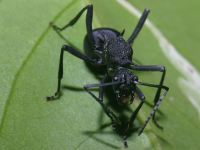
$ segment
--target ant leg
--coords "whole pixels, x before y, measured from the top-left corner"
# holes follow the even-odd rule
[[[162,74],[159,85],[159,88],[158,88],[154,98],[154,107],[159,100],[159,96],[160,98],[161,91],[163,84],[165,78],[166,70],[164,66],[154,66],[156,65],[148,66],[132,65],[131,64],[130,69],[140,71],[157,71],[162,72]],[[153,115],[153,120],[155,124],[158,128],[162,129],[162,128],[157,122],[155,116],[155,112]]]
[[[142,28],[144,24],[146,19],[147,19],[148,13],[149,15],[150,10],[146,9],[145,9],[141,17],[140,18],[140,19],[133,32],[129,38],[127,42],[131,45],[132,45],[135,39],[139,33]]]
[[[161,86],[161,84],[162,86],[165,78],[166,70],[164,66],[155,66],[157,65],[147,66],[133,65],[132,66],[131,64],[130,69],[138,71],[157,71],[162,72],[162,74],[159,85]],[[162,88],[159,88],[156,93],[154,100],[154,103],[156,103],[160,95],[161,89]]]
[[[59,64],[58,74],[58,78],[57,89],[54,95],[55,96],[51,96],[47,97],[47,100],[53,100],[59,97],[61,84],[61,80],[63,77],[63,57],[64,51],[66,51],[75,56],[87,62],[92,63],[97,63],[96,60],[93,59],[81,53],[75,49],[67,45],[64,45],[61,49]]]
[[[162,96],[159,96],[159,98],[155,105],[154,105],[153,109],[147,118],[144,125],[143,126],[140,132],[139,131],[139,136],[141,134],[146,126],[150,120],[155,114],[155,113],[158,109],[160,105],[160,103],[161,103],[163,99],[166,95],[169,89],[168,87],[162,85],[158,85],[147,83],[145,83],[139,82],[138,85],[149,86],[147,87],[152,87],[160,89],[164,89],[165,91]]]
[[[141,90],[136,86],[136,93],[138,96],[140,100],[144,101],[145,99],[145,97]]]
[[[87,33],[89,40],[93,46],[94,42],[94,40],[92,28],[93,11],[93,5],[88,5],[82,9],[71,21],[64,26],[63,27],[59,27],[55,25],[51,22],[50,24],[53,28],[54,30],[58,31],[62,31],[69,27],[74,25],[79,19],[81,16],[85,11],[86,10],[87,10],[86,19],[86,25]]]
[[[138,87],[136,88],[136,92],[138,96],[141,101],[141,102],[136,109],[132,114],[130,119],[129,124],[133,123],[136,118],[137,114],[145,101],[145,96],[144,95]]]
[[[128,125],[125,131],[126,134],[128,130],[132,123],[134,123],[134,122],[136,118],[138,113],[145,101],[145,97],[141,90],[137,87],[136,88],[136,93],[141,101],[140,103],[136,109],[132,114],[128,123]]]
[[[100,97],[104,97],[103,96],[103,95],[102,91],[98,91],[102,93],[99,93],[99,97],[99,98],[93,93],[90,91],[90,89],[95,88],[103,88],[107,86],[110,86],[120,84],[120,82],[111,82],[107,83],[93,84],[91,84],[85,85],[84,88],[97,102],[101,105],[104,111],[111,120],[112,122],[112,126],[114,127],[116,123],[117,122],[115,121],[120,122],[117,116],[106,106],[103,102],[103,98],[101,99]]]
[[[102,86],[100,87],[99,88],[99,100],[100,98],[103,102],[103,98],[104,90]],[[106,79],[107,79],[107,75],[106,74],[102,80],[101,79],[101,84],[105,83]]]

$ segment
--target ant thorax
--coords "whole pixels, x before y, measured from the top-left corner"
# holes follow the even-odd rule
[[[109,64],[117,66],[121,66],[130,64],[132,61],[132,55],[133,51],[131,47],[123,38],[124,37],[119,36],[119,37],[111,39],[109,41],[106,46],[104,51],[105,53],[105,59]]]

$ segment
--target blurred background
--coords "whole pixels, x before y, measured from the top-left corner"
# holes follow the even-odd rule
[[[84,62],[66,53],[64,60],[64,74],[62,95],[58,101],[46,102],[45,97],[51,95],[55,92],[57,81],[57,75],[59,55],[61,46],[67,42],[58,36],[56,32],[49,27],[49,22],[52,21],[59,26],[63,26],[69,21],[85,6],[89,4],[94,4],[93,28],[102,27],[110,27],[120,31],[125,30],[124,38],[127,39],[132,32],[137,22],[140,15],[145,8],[149,8],[151,12],[144,27],[133,45],[134,53],[133,57],[141,64],[146,65],[164,65],[167,69],[165,84],[170,87],[170,91],[162,103],[157,118],[159,122],[165,129],[160,131],[153,123],[149,123],[142,136],[137,136],[138,131],[134,131],[128,139],[129,149],[171,149],[188,149],[196,150],[200,149],[200,144],[199,140],[200,134],[200,76],[199,72],[200,68],[198,61],[200,54],[199,49],[200,45],[198,41],[200,39],[199,28],[200,22],[198,14],[199,10],[200,2],[196,0],[178,0],[174,1],[146,0],[71,0],[36,0],[32,1],[22,0],[0,0],[0,119],[0,150],[41,150],[96,149],[124,149],[121,138],[112,131],[112,127],[109,125],[110,121],[102,111],[101,107],[92,98],[92,97],[82,90],[83,85],[100,82],[93,72],[91,72]],[[85,13],[78,22],[74,26],[62,33],[66,39],[81,51],[84,52],[83,40],[86,33],[85,22]],[[151,110],[150,105],[145,105],[139,112],[135,126],[141,127]],[[140,80],[152,83],[158,83],[161,75],[158,73],[138,73]],[[148,102],[152,104],[155,90],[148,88],[143,88],[144,93]],[[129,116],[131,111],[138,103],[137,99],[128,110],[120,111],[115,110],[117,114],[123,113]],[[107,95],[106,102],[109,102]]]

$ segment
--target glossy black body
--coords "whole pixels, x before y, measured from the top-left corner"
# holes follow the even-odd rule
[[[151,87],[157,89],[154,100],[154,103],[152,111],[146,120],[144,124],[139,133],[141,134],[151,118],[152,118],[157,127],[161,128],[157,122],[156,123],[155,114],[164,96],[166,95],[169,88],[163,85],[164,80],[166,71],[164,66],[154,65],[138,65],[133,62],[133,51],[132,46],[137,36],[142,28],[149,13],[149,9],[145,9],[139,21],[134,30],[127,41],[123,37],[124,31],[120,32],[114,29],[110,28],[102,28],[92,29],[93,8],[92,4],[85,7],[67,24],[61,28],[51,23],[51,25],[56,32],[60,34],[61,31],[69,27],[74,25],[85,11],[87,11],[86,18],[86,26],[87,34],[85,38],[87,45],[86,54],[81,53],[75,48],[68,45],[63,45],[61,49],[58,73],[58,82],[57,89],[54,95],[46,98],[49,100],[57,99],[60,95],[61,80],[63,77],[63,60],[64,52],[68,52],[74,56],[90,64],[99,69],[103,70],[104,77],[101,79],[100,83],[94,84],[88,84],[83,87],[102,107],[107,116],[111,119],[112,125],[115,129],[121,126],[121,122],[112,110],[105,105],[103,100],[104,96],[104,88],[110,86],[113,90],[113,94],[115,95],[117,104],[122,105],[131,104],[134,100],[136,94],[140,100],[140,102],[136,109],[133,111],[125,129],[123,130],[122,135],[124,142],[124,144],[127,148],[127,144],[126,140],[128,136],[129,128],[136,118],[138,113],[145,101],[145,96],[138,86],[146,86]],[[157,72],[161,72],[162,74],[159,84],[154,84],[141,82],[138,77],[134,73],[134,71]],[[92,91],[93,88],[99,88],[99,96],[96,96]],[[165,92],[162,95],[162,90]]]
[[[123,38],[121,34],[117,31],[113,29],[109,28],[100,28],[93,30],[94,41],[94,45],[92,49],[90,49],[90,53],[88,53],[91,57],[96,58],[97,58],[99,63],[96,64],[98,65],[103,65],[109,67],[114,67],[123,66],[131,64],[132,60],[132,56],[133,52],[131,47]]]

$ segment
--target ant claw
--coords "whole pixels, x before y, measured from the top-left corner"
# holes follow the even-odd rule
[[[51,22],[50,21],[49,26],[54,26],[53,22]]]
[[[55,25],[53,24],[55,23],[51,22],[48,24],[55,30],[60,31],[61,29]]]
[[[60,94],[59,93],[55,93],[55,95],[53,96],[47,96],[46,99],[48,101],[54,100],[58,98],[59,98]]]
[[[55,99],[55,96],[47,96],[46,99],[48,101],[50,101]]]
[[[126,141],[124,141],[124,147],[127,148],[128,148],[128,142]]]

